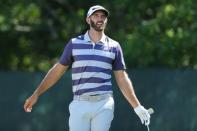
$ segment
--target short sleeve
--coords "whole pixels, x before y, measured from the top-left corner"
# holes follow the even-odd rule
[[[118,43],[118,46],[116,48],[115,58],[113,62],[113,69],[114,71],[119,70],[126,70],[125,62],[124,59],[122,49],[120,45]]]
[[[59,63],[63,65],[67,66],[71,65],[73,61],[72,54],[72,41],[70,40],[66,45],[62,54],[59,60]]]

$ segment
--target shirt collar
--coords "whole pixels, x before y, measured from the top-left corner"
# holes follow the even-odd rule
[[[104,44],[106,44],[108,40],[107,36],[103,33],[101,39],[98,41]],[[84,36],[85,43],[86,42],[91,42],[92,41],[89,36],[88,31],[87,31]]]

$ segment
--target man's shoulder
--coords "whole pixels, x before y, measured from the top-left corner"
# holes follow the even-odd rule
[[[83,43],[84,41],[84,33],[83,35],[79,35],[75,37],[71,38],[71,41],[70,39],[71,43]]]
[[[108,42],[111,44],[109,45],[115,47],[119,46],[119,42],[113,39],[108,36],[106,36],[108,40]]]

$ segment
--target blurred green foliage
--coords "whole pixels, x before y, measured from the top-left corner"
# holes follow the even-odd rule
[[[197,69],[197,22],[195,21],[197,17],[196,10],[197,4],[192,0],[156,0],[142,1],[136,0],[132,0],[94,1],[86,1],[56,0],[44,1],[32,0],[14,0],[2,0],[0,3],[0,69],[5,70],[43,71],[47,71],[59,58],[65,46],[69,39],[85,32],[88,27],[85,22],[86,13],[90,6],[97,4],[100,4],[106,7],[110,12],[109,22],[105,33],[117,41],[119,41],[122,46],[128,68],[164,67],[173,68],[190,68]]]

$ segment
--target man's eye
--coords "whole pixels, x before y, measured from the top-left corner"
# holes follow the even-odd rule
[[[95,17],[98,17],[98,15],[95,15]]]

